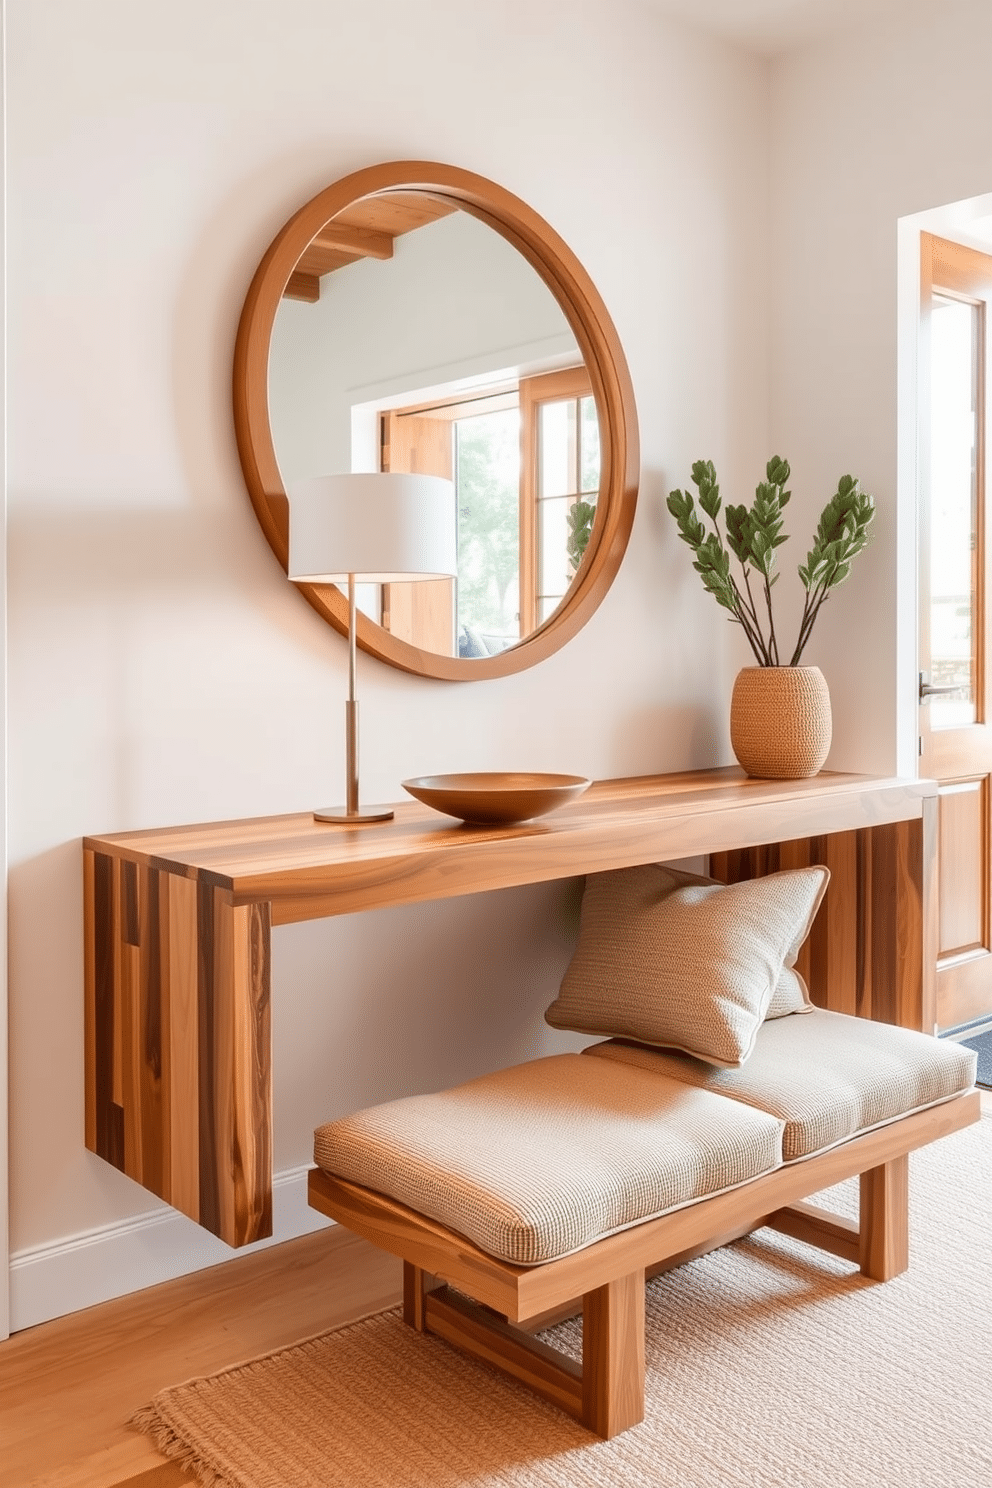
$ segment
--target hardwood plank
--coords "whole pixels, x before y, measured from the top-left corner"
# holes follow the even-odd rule
[[[198,1196],[199,1223],[216,1235],[221,1233],[221,1203],[219,1191],[218,1139],[214,1092],[218,1077],[215,1062],[216,1045],[214,979],[214,891],[209,883],[201,881],[197,887],[197,1026],[198,1074],[197,1129],[198,1139],[197,1162],[199,1187]]]
[[[98,1111],[97,998],[97,958],[96,935],[97,916],[95,874],[95,853],[87,848],[83,854],[84,920],[84,1138],[87,1150],[98,1152]]]
[[[271,1173],[271,1048],[269,1000],[269,925],[265,905],[233,906],[226,892],[201,884],[198,899],[199,974],[198,978],[199,1126],[198,1159],[200,1223],[231,1245],[239,1246],[272,1234]]]
[[[828,1009],[853,1015],[857,1010],[857,958],[858,932],[857,833],[843,831],[813,839],[811,861],[822,863],[830,869],[831,879],[824,905],[814,924],[809,943],[811,952],[810,989],[813,1000]]]
[[[235,992],[235,944],[236,930],[233,907],[222,890],[213,889],[211,893],[213,936],[212,974],[210,983],[212,1044],[211,1065],[212,1144],[209,1152],[200,1152],[201,1172],[206,1167],[209,1172],[212,1192],[216,1195],[217,1235],[233,1245],[238,1231],[238,1205],[239,1175],[235,1170],[235,1135],[238,1125],[236,1109],[235,1043],[238,1013]]]
[[[232,910],[232,1078],[231,1129],[227,1137],[228,1155],[235,1177],[235,1207],[232,1245],[241,1245],[272,1234],[272,1090],[270,1004],[270,937],[268,911],[266,905],[248,905]]]
[[[168,1068],[166,1085],[167,1109],[163,1114],[163,1123],[168,1132],[168,1197],[173,1206],[193,1219],[199,1220],[199,1041],[199,1020],[197,996],[197,888],[193,881],[162,872],[159,885],[163,896],[163,953],[165,968],[163,975],[163,1045]]]
[[[208,1374],[396,1304],[400,1297],[400,1263],[337,1226],[282,1245],[240,1256],[226,1263],[15,1334],[0,1349],[0,1487],[101,1488],[164,1463],[148,1440],[125,1426],[128,1417],[162,1388],[198,1374]]]
[[[155,868],[145,867],[141,869],[138,900],[139,922],[139,980],[137,1042],[138,1069],[137,1082],[140,1105],[140,1144],[141,1180],[145,1187],[164,1199],[169,1200],[168,1126],[165,1116],[163,1090],[162,998],[162,950],[159,881],[161,876]]]
[[[115,1100],[115,1071],[118,1060],[118,963],[116,949],[115,881],[116,865],[114,858],[97,851],[92,858],[92,923],[90,927],[93,1030],[92,1121],[96,1153],[123,1170],[124,1160],[122,1123],[117,1114],[121,1107]]]

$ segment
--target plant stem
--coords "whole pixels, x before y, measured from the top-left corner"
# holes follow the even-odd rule
[[[759,665],[765,666],[771,663],[766,643],[762,633],[752,599],[749,608],[735,581],[731,575],[730,579],[737,605],[737,621],[743,628]],[[750,588],[748,580],[748,572],[745,568],[745,583],[748,589],[748,596],[751,600]]]
[[[790,664],[796,666],[808,641],[820,609],[828,596],[828,586],[820,585],[815,591],[807,591],[803,614],[796,645]]]
[[[763,666],[772,665],[771,658],[762,632],[749,582],[749,569],[742,565],[749,603],[746,603],[738,585],[732,574],[728,572],[729,581],[734,596],[736,621],[743,629],[758,663]],[[714,515],[711,521],[722,552],[726,552],[723,537]]]
[[[764,576],[764,592],[769,624],[769,654],[773,665],[779,665],[779,656],[773,616],[770,580],[766,572]]]
[[[757,639],[757,644],[752,640],[752,646],[760,665],[771,665],[771,657],[759,621],[753,595],[750,584],[750,571],[747,567],[742,565],[745,585],[749,603],[745,605],[744,599],[731,576],[731,581],[740,603],[742,609],[747,613],[750,624]]]

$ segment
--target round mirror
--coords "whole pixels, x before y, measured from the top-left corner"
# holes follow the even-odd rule
[[[302,208],[277,235],[252,281],[238,330],[234,382],[235,422],[241,460],[254,510],[278,559],[287,568],[290,491],[295,481],[335,472],[392,470],[448,476],[457,486],[458,576],[455,580],[366,586],[359,592],[358,645],[392,664],[421,675],[457,680],[509,674],[546,657],[576,633],[602,599],[622,559],[636,501],[637,431],[630,379],[616,333],[593,285],[564,244],[534,212],[495,184],[452,167],[408,161],[370,168],[334,184]],[[308,601],[343,634],[347,632],[347,602],[336,586],[302,586]]]

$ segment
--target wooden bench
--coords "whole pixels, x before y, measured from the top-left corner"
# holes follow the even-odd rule
[[[864,1276],[884,1282],[908,1268],[908,1153],[980,1119],[980,1097],[968,1087],[935,1103],[887,1121],[813,1155],[778,1166],[740,1184],[634,1224],[541,1264],[518,1265],[492,1254],[456,1230],[383,1193],[318,1166],[309,1176],[309,1204],[404,1261],[404,1319],[410,1326],[437,1336],[515,1377],[583,1423],[591,1431],[606,1439],[638,1423],[644,1415],[644,1280],[766,1225],[856,1263]],[[860,1174],[860,1213],[857,1223],[804,1202],[812,1194]],[[582,1366],[532,1335],[547,1325],[582,1311]],[[563,1055],[581,1066],[608,1062]],[[967,1085],[966,1066],[958,1064],[957,1081]]]

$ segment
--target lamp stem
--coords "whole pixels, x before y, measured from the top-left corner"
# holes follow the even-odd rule
[[[348,574],[349,634],[349,693],[346,705],[346,812],[348,816],[358,815],[359,792],[358,765],[358,707],[356,695],[357,660],[355,574]]]
[[[358,705],[356,697],[357,660],[355,574],[348,573],[349,622],[348,627],[349,655],[349,695],[346,704],[346,803],[343,810],[339,807],[327,808],[314,811],[314,818],[318,821],[353,826],[365,823],[387,821],[395,815],[391,806],[366,806],[363,810],[359,806],[358,752]]]

